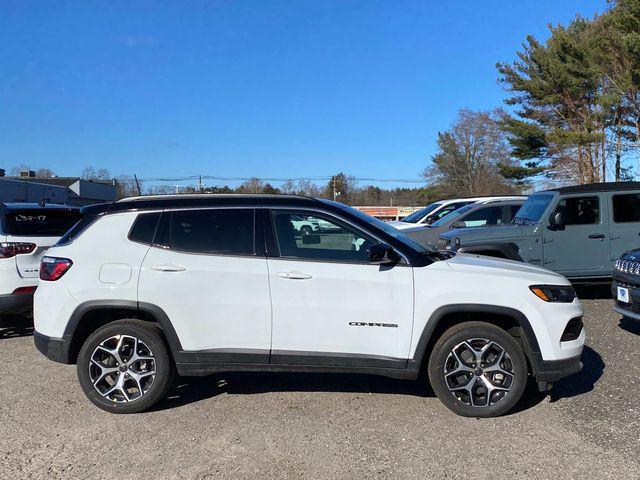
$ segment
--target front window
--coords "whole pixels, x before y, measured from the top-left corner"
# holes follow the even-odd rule
[[[502,206],[493,206],[495,207],[490,207],[479,209],[469,214],[462,219],[466,227],[477,227],[491,225],[498,225],[502,223],[502,213],[503,209]]]
[[[329,205],[336,207],[354,217],[381,231],[407,246],[413,250],[420,253],[433,253],[437,251],[434,248],[430,247],[425,244],[420,243],[407,235],[400,230],[376,218],[366,214],[356,209],[340,203],[331,201],[330,200],[320,199],[320,201]]]
[[[407,216],[402,219],[403,222],[412,223],[418,223],[426,217],[431,212],[442,205],[439,203],[433,203],[426,207],[414,212]]]
[[[595,196],[586,196],[584,197],[573,197],[563,198],[558,204],[556,211],[562,213],[563,219],[564,226],[577,225],[599,224],[600,218],[599,197]]]
[[[518,211],[514,220],[517,222],[524,222],[535,223],[539,222],[542,216],[547,209],[554,197],[554,194],[535,194],[528,198]]]
[[[273,212],[273,222],[281,257],[288,257],[330,261],[367,262],[369,258],[369,250],[377,241],[354,228],[343,224],[331,218],[318,216],[317,214],[309,215],[303,212],[277,211]],[[319,223],[321,220],[323,224],[323,229],[304,230],[314,222]]]

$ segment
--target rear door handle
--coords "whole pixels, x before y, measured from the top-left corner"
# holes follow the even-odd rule
[[[282,278],[287,279],[302,280],[309,279],[313,278],[312,275],[296,272],[281,272],[277,274],[277,275]]]
[[[589,237],[587,238],[592,239],[602,239],[606,236],[603,234],[591,234],[587,236]]]
[[[151,268],[156,271],[165,272],[179,272],[184,271],[187,269],[184,267],[179,265],[167,264],[162,264],[160,265],[153,265]]]

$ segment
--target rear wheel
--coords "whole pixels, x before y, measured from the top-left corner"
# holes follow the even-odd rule
[[[135,413],[148,409],[166,394],[173,378],[174,368],[160,329],[153,325],[140,320],[130,319],[116,321],[98,329],[84,343],[79,353],[77,367],[79,381],[87,397],[101,409],[114,413]]]
[[[305,225],[300,228],[300,231],[301,235],[305,236],[310,235],[314,232],[313,231],[312,227]]]
[[[445,406],[458,415],[473,417],[491,417],[498,416],[510,410],[521,398],[527,383],[527,363],[521,346],[514,338],[502,329],[489,323],[479,322],[467,322],[455,326],[446,331],[436,343],[429,360],[428,371],[430,381],[435,393]]]

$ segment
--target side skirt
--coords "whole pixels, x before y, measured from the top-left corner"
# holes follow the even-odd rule
[[[368,355],[351,355],[317,352],[301,352],[279,351],[255,350],[234,351],[228,350],[211,350],[192,352],[180,351],[176,356],[176,368],[181,376],[203,376],[217,373],[234,371],[243,372],[304,372],[370,374],[402,379],[416,379],[419,373],[417,369],[408,368],[406,359]]]

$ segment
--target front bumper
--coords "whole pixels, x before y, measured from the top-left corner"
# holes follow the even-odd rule
[[[570,358],[561,360],[549,361],[538,361],[534,367],[535,377],[538,382],[547,382],[551,383],[573,374],[580,372],[583,366],[580,356]]]
[[[614,278],[611,289],[612,293],[612,297],[615,301],[614,310],[625,317],[637,320],[640,320],[640,287],[634,282],[623,281]],[[622,287],[627,288],[629,292],[629,303],[622,302],[617,299],[617,287]]]
[[[48,358],[53,361],[66,364],[70,363],[69,358],[69,353],[70,339],[64,338],[56,338],[47,336],[35,331],[33,335],[36,349]]]
[[[0,314],[13,314],[27,312],[33,309],[33,293],[29,293],[25,294],[16,294],[0,295]]]

